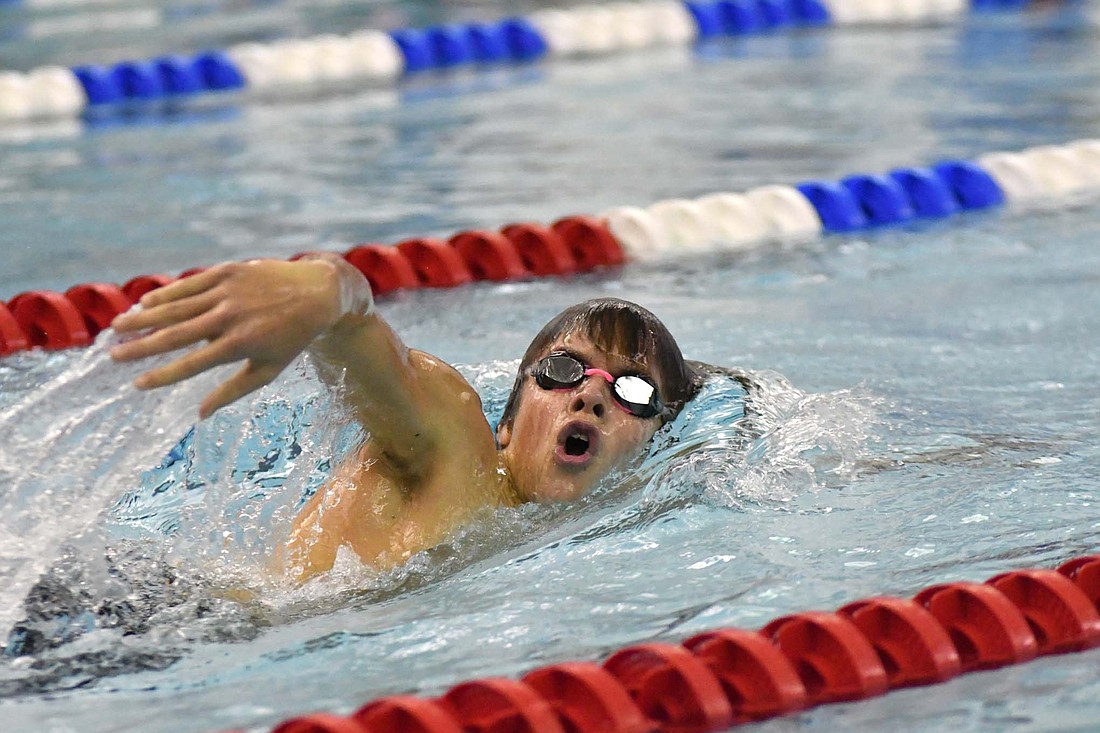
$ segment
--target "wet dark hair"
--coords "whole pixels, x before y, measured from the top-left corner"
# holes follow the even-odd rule
[[[546,324],[534,338],[522,358],[514,385],[499,423],[500,426],[510,425],[518,408],[522,385],[528,370],[533,363],[544,355],[549,345],[561,336],[576,333],[583,334],[597,348],[607,353],[620,355],[645,363],[664,404],[672,411],[667,417],[670,421],[698,391],[704,376],[693,364],[685,360],[676,341],[666,327],[653,313],[634,303],[614,298],[600,298],[586,301],[568,308]]]

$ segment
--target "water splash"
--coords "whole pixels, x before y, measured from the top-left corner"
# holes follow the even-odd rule
[[[118,495],[119,486],[134,481],[140,472],[166,451],[173,435],[183,433],[196,404],[195,396],[210,385],[210,378],[201,379],[174,393],[172,398],[136,391],[129,385],[143,367],[113,364],[107,353],[110,336],[105,335],[84,352],[61,355],[38,353],[23,355],[27,375],[38,374],[47,378],[35,388],[22,390],[0,412],[0,432],[6,437],[0,450],[0,622],[0,637],[11,628],[26,593],[58,554],[62,545],[90,528],[106,505]]]
[[[643,470],[651,474],[643,496],[655,504],[670,498],[686,499],[738,510],[780,506],[799,496],[824,487],[848,481],[856,472],[860,459],[867,454],[877,414],[876,398],[849,390],[820,394],[804,393],[776,372],[762,371],[744,375],[743,382],[720,377],[712,379],[672,425],[662,440],[657,441]]]
[[[873,429],[878,422],[881,400],[873,395],[849,389],[820,394],[806,393],[794,387],[783,377],[773,372],[762,372],[754,375],[758,387],[752,397],[753,412],[750,429],[756,436],[744,454],[742,475],[725,487],[714,487],[711,498],[719,503],[773,501],[787,502],[809,491],[848,483],[858,472],[861,462],[872,451]]]
[[[271,548],[280,541],[294,509],[323,482],[339,452],[359,435],[303,357],[275,384],[197,424],[192,423],[200,400],[234,366],[212,372],[171,389],[142,393],[129,386],[138,373],[172,357],[130,365],[117,365],[109,359],[110,334],[83,352],[29,354],[6,374],[14,385],[0,418],[0,427],[11,437],[0,449],[0,513],[0,635],[6,656],[19,658],[0,677],[0,695],[71,688],[110,674],[169,666],[195,643],[252,638],[269,621],[262,605],[248,599],[290,583],[270,570]]]
[[[848,392],[818,395],[801,392],[776,373],[750,374],[751,388],[735,379],[713,378],[672,424],[662,429],[639,465],[606,481],[601,489],[575,504],[489,511],[438,546],[383,574],[363,566],[352,553],[342,551],[333,570],[299,586],[271,569],[271,559],[301,504],[321,486],[346,452],[364,437],[315,373],[308,358],[299,359],[275,384],[195,425],[194,408],[220,375],[210,374],[170,390],[142,394],[128,386],[141,367],[112,364],[103,340],[79,355],[31,355],[16,374],[0,423],[14,437],[0,449],[0,475],[10,488],[0,497],[0,549],[4,630],[21,620],[7,651],[31,656],[29,667],[0,674],[0,694],[63,689],[116,673],[169,666],[195,644],[253,638],[262,628],[390,598],[472,569],[476,573],[539,553],[561,541],[583,543],[595,536],[630,535],[639,527],[696,502],[741,511],[781,507],[793,497],[847,478],[862,454],[875,411],[873,399]],[[514,378],[515,361],[459,366],[460,372],[479,390],[488,421],[498,420]],[[35,374],[45,377],[42,388],[33,388]]]
[[[537,555],[561,540],[580,545],[597,538],[620,536],[627,542],[641,530],[667,517],[698,504],[738,511],[789,511],[793,500],[823,488],[845,485],[858,474],[866,457],[874,451],[880,399],[851,389],[821,394],[804,393],[778,373],[764,371],[740,374],[738,378],[712,377],[674,421],[657,433],[647,455],[638,464],[608,477],[596,491],[575,504],[559,508],[553,518],[533,517],[533,523],[546,522],[532,553]]]

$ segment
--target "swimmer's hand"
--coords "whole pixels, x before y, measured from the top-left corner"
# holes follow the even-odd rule
[[[345,317],[366,316],[373,308],[369,285],[357,270],[337,256],[320,255],[293,262],[262,260],[219,265],[146,294],[140,301],[141,309],[120,315],[110,324],[119,334],[138,334],[137,338],[111,348],[114,360],[128,362],[207,342],[164,366],[143,373],[133,382],[138,389],[152,389],[178,383],[217,366],[244,360],[243,367],[206,397],[200,407],[200,417],[206,418],[217,410],[272,381],[310,343]]]

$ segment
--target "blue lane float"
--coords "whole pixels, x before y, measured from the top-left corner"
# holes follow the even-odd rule
[[[90,107],[149,102],[166,98],[238,90],[302,89],[334,82],[392,82],[404,76],[468,66],[529,63],[549,57],[590,55],[630,51],[662,44],[686,44],[717,38],[865,22],[904,24],[958,16],[971,4],[980,9],[1016,10],[1031,0],[913,0],[904,7],[886,8],[872,0],[650,0],[643,2],[538,11],[527,17],[509,17],[497,21],[378,31],[362,31],[345,36],[330,35],[268,44],[246,43],[229,49],[208,51],[190,57],[168,53],[148,60],[136,59],[109,66],[85,64],[64,71],[73,77],[73,94],[63,98],[40,87],[37,71],[0,73],[7,80],[0,96],[0,121],[79,115]]]
[[[936,165],[933,169],[935,173],[947,186],[950,191],[955,195],[963,209],[974,210],[1003,205],[1005,201],[1005,196],[1001,188],[991,175],[976,163],[960,160],[949,160]]]
[[[974,162],[949,159],[930,168],[900,168],[885,174],[857,174],[846,177],[837,183],[815,181],[796,186],[816,208],[826,231],[843,232],[893,226],[917,219],[939,219],[967,210],[973,211],[1001,206],[1005,203],[1004,193],[990,174]]]
[[[116,103],[125,98],[115,75],[105,67],[93,65],[82,65],[84,66],[73,67],[72,71],[82,87],[86,96],[87,104],[92,106]]]
[[[961,207],[957,198],[942,179],[937,176],[932,170],[924,168],[901,168],[890,171],[889,176],[901,186],[908,198],[917,217],[932,219],[945,218],[958,212]]]
[[[1078,201],[1080,192],[1100,191],[1100,140],[1082,140],[1059,146],[1042,146],[1017,153],[989,153],[980,157],[986,164],[951,159],[929,167],[896,168],[885,174],[854,174],[838,181],[812,180],[794,186],[772,185],[741,193],[712,193],[695,200],[679,198],[658,202],[646,208],[620,207],[596,216],[566,216],[549,227],[528,223],[505,226],[497,233],[482,230],[459,233],[446,241],[428,238],[410,239],[396,246],[362,245],[354,247],[343,255],[367,276],[379,295],[403,288],[451,286],[469,281],[561,276],[661,257],[687,257],[709,250],[743,250],[773,241],[805,241],[824,234],[846,234],[948,217],[1041,196],[1048,204],[1060,196],[1067,202]],[[100,283],[79,285],[62,294],[41,292],[22,294],[0,305],[0,356],[34,347],[65,348],[91,343],[85,322],[107,323],[148,291],[177,279],[166,275],[144,275],[119,286]],[[416,278],[418,251],[434,258],[448,254],[447,278],[420,281]],[[43,319],[69,326],[49,344],[41,339]]]
[[[406,74],[432,70],[442,70],[461,65],[506,63],[535,61],[547,53],[546,42],[530,22],[521,18],[509,18],[499,22],[435,26],[424,29],[398,29],[389,33],[404,57],[404,70]]]
[[[792,0],[791,6],[795,16],[803,25],[810,26],[822,26],[829,25],[832,21],[830,13],[825,4],[819,0]]]
[[[240,70],[232,60],[225,52],[217,51],[206,51],[195,56],[191,62],[191,66],[197,74],[205,89],[213,91],[224,91],[240,89],[246,85],[246,81]]]
[[[797,24],[801,19],[794,13],[788,0],[757,0],[764,28],[771,30]]]
[[[513,60],[527,62],[538,60],[547,54],[549,49],[546,41],[535,27],[529,20],[517,17],[504,20],[500,25],[505,40],[506,46]]]
[[[795,187],[811,202],[821,219],[824,231],[832,233],[842,233],[855,231],[866,228],[869,222],[860,205],[847,187],[832,181],[807,181]]]
[[[100,106],[131,102],[147,102],[170,96],[188,95],[243,88],[245,84],[244,77],[227,55],[221,52],[204,52],[189,58],[176,55],[159,57],[150,61],[124,61],[109,67],[88,65],[74,67],[72,71],[83,89],[88,106]]]
[[[490,64],[502,62],[508,58],[510,51],[508,41],[503,24],[496,25],[482,24],[471,24],[464,29],[465,33],[472,51],[472,58],[478,63]]]
[[[994,209],[1009,204],[1027,204],[1029,199],[1063,197],[1100,189],[1100,140],[1081,140],[1061,146],[1043,146],[1018,153],[988,153],[976,161],[948,159],[928,167],[897,168],[884,173],[859,173],[836,180],[807,180],[792,186],[770,185],[744,192],[718,192],[695,199],[669,199],[644,207],[628,206],[610,209],[601,214],[630,261],[643,261],[707,250],[744,250],[771,241],[799,242],[828,234],[854,234]]]
[[[198,93],[204,89],[205,85],[194,64],[184,57],[178,56],[164,56],[153,60],[154,67],[166,93],[172,95],[184,95]]]
[[[724,32],[729,35],[748,35],[758,32],[765,26],[766,20],[762,11],[762,5],[752,0],[722,0],[717,4],[718,12]]]
[[[846,176],[840,183],[851,192],[865,214],[870,225],[880,227],[903,223],[914,218],[915,214],[906,192],[894,179],[883,175],[865,175]]]
[[[699,2],[695,0],[688,0],[685,5],[696,25],[698,38],[703,39],[721,35],[726,32],[726,25],[718,3]],[[735,5],[732,1],[728,0],[722,4],[728,6]]]
[[[435,49],[428,34],[423,31],[415,29],[397,29],[389,34],[397,45],[404,59],[404,73],[409,74],[427,70],[441,65],[434,55]]]
[[[120,91],[123,97],[128,100],[145,101],[157,99],[165,96],[166,90],[162,82],[156,66],[152,63],[139,61],[127,61],[115,65],[109,72],[114,79],[115,85]]]

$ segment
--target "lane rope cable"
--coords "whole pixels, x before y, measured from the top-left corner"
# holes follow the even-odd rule
[[[969,212],[992,210],[999,207],[1067,206],[1100,189],[1100,139],[1034,147],[1020,152],[993,152],[971,160],[944,160],[927,167],[902,167],[884,173],[856,174],[837,180],[811,180],[793,185],[767,185],[744,192],[720,192],[693,199],[669,199],[646,206],[617,207],[595,215],[566,216],[548,225],[532,222],[513,223],[496,230],[463,231],[448,238],[420,237],[390,245],[371,243],[354,246],[342,255],[366,276],[377,298],[402,290],[454,287],[480,281],[498,282],[562,276],[634,263],[723,251],[744,251],[772,242],[805,243],[829,234],[845,234],[895,227],[923,221],[957,219]],[[203,270],[197,267],[175,275],[143,274],[120,285],[99,282],[78,284],[61,293],[41,290],[23,292],[0,304],[0,357],[35,348],[55,350],[89,345],[117,314],[125,312],[148,291]]]
[[[929,586],[909,598],[881,596],[852,602],[833,612],[812,611],[784,615],[756,631],[727,628],[700,633],[679,644],[641,643],[618,650],[600,664],[584,661],[558,663],[528,672],[519,680],[491,677],[459,683],[437,698],[398,694],[370,701],[348,716],[322,712],[291,718],[275,726],[270,733],[462,733],[472,731],[531,733],[707,733],[831,703],[865,700],[895,689],[943,683],[962,674],[1022,663],[1043,656],[1088,650],[1100,645],[1100,555],[1072,559],[1055,570],[1027,569],[1001,573],[983,583],[955,582]]]
[[[93,112],[99,115],[127,115],[140,108],[190,97],[243,90],[262,92],[310,89],[336,84],[392,85],[403,77],[439,70],[535,62],[545,58],[582,57],[620,53],[664,45],[685,45],[722,36],[743,36],[828,26],[914,24],[954,20],[971,8],[980,11],[1013,11],[1028,7],[1029,0],[965,0],[648,0],[537,11],[529,16],[386,31],[368,29],[345,35],[330,34],[268,43],[247,42],[224,49],[188,54],[168,53],[149,59],[127,60],[111,65],[91,63],[70,67],[51,65],[24,71],[0,71],[0,122],[73,118]]]

